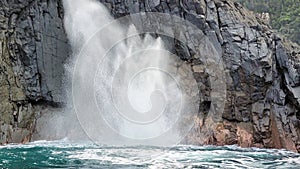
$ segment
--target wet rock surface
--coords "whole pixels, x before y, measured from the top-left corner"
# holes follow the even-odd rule
[[[112,15],[116,18],[140,12],[162,12],[178,16],[187,20],[199,28],[207,37],[223,61],[225,69],[225,82],[227,86],[224,111],[216,117],[208,112],[211,107],[211,85],[208,80],[209,74],[201,64],[201,59],[188,44],[181,44],[166,38],[165,43],[174,45],[173,52],[191,65],[195,78],[198,83],[202,101],[199,114],[195,119],[195,126],[185,140],[186,143],[223,145],[230,144],[238,144],[244,147],[252,147],[284,148],[294,151],[300,151],[300,48],[274,33],[271,28],[260,19],[237,3],[223,0],[143,0],[101,0],[111,11]],[[64,102],[62,98],[62,79],[64,72],[64,62],[71,53],[63,27],[63,9],[61,0],[46,1],[42,0],[22,1],[17,2],[5,0],[0,0],[0,26],[1,55],[0,62],[0,84],[1,142],[17,142],[30,140],[30,135],[33,131],[36,117],[48,107],[56,107]],[[150,26],[139,18],[131,18],[137,28]],[[193,30],[186,30],[186,39],[193,39]],[[193,43],[192,47],[197,48],[198,43]]]

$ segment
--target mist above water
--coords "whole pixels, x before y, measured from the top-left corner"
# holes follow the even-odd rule
[[[193,125],[190,115],[195,106],[190,104],[186,90],[194,91],[193,96],[198,94],[197,84],[194,79],[190,67],[182,62],[178,57],[170,53],[165,49],[163,41],[148,34],[141,34],[131,22],[121,23],[115,20],[107,9],[100,3],[94,0],[64,0],[65,15],[64,24],[74,54],[67,65],[68,77],[72,80],[72,84],[66,85],[67,91],[71,85],[73,90],[68,94],[68,105],[62,116],[52,118],[52,125],[61,126],[66,131],[74,131],[70,133],[66,132],[65,137],[74,138],[80,138],[73,129],[82,127],[89,138],[98,143],[113,144],[133,144],[168,145],[178,143],[182,138],[183,133],[180,131],[182,126],[189,128]],[[75,126],[74,116],[78,118],[80,125]],[[183,108],[186,117],[183,118]],[[61,125],[55,124],[57,121]]]

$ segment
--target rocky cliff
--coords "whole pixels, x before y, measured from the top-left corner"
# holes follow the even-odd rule
[[[64,71],[63,62],[69,56],[70,50],[63,27],[63,14],[62,3],[59,1],[38,1],[34,0],[30,1],[25,0],[19,1],[14,1],[0,0],[0,21],[1,25],[0,30],[1,55],[0,62],[0,115],[1,113],[0,122],[0,139],[1,143],[18,142],[26,141],[30,140],[35,127],[36,119],[42,113],[51,108],[59,107],[63,103],[62,98],[62,75]]]
[[[175,54],[190,64],[199,87],[207,98],[201,103],[199,115],[195,119],[195,126],[184,142],[195,144],[213,144],[217,145],[238,144],[244,147],[251,146],[273,148],[284,148],[295,151],[300,151],[300,48],[296,45],[279,36],[267,25],[260,19],[237,3],[223,0],[126,0],[100,0],[108,7],[115,18],[140,12],[164,12],[184,18],[194,24],[203,31],[222,58],[225,68],[227,90],[225,108],[220,119],[212,120],[206,115],[211,103],[209,99],[210,91],[210,85],[207,81],[207,74],[205,69],[195,67],[198,61],[190,48],[185,44],[173,41]],[[71,53],[63,27],[63,9],[61,0],[37,0],[27,1],[23,0],[15,1],[1,0],[0,20],[1,24],[0,31],[1,52],[0,65],[0,111],[1,133],[0,141],[4,143],[29,141],[35,130],[35,125],[40,115],[54,109],[58,109],[64,105],[62,81],[64,70],[64,63]],[[143,24],[136,20],[132,20],[137,26]],[[193,30],[188,30],[187,35],[193,35]]]

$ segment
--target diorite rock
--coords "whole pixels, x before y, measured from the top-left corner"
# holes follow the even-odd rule
[[[195,118],[195,127],[187,137],[185,142],[196,144],[214,144],[218,145],[233,144],[238,144],[244,147],[257,146],[257,147],[284,148],[295,151],[300,151],[300,48],[276,34],[260,19],[237,3],[226,0],[148,0],[144,1],[138,0],[121,1],[117,0],[101,0],[111,11],[112,15],[116,18],[139,12],[163,12],[181,17],[189,21],[202,30],[222,58],[225,68],[227,91],[224,111],[220,117],[214,117],[207,112],[211,103],[209,99],[210,87],[206,70],[197,63],[199,57],[194,55],[192,50],[185,44],[174,43],[175,53],[182,59],[190,63],[204,100],[201,105],[199,116]],[[63,8],[60,0],[46,1],[42,0],[22,1],[17,2],[5,0],[0,0],[0,41],[1,45],[0,72],[0,83],[1,143],[14,142],[28,139],[34,128],[35,118],[44,107],[59,105],[54,103],[64,103],[61,97],[62,89],[63,63],[71,52],[63,28]],[[131,18],[137,27],[146,26],[150,23],[142,23],[140,18]],[[187,30],[187,36],[193,37],[193,30]],[[169,39],[165,43],[171,43]]]

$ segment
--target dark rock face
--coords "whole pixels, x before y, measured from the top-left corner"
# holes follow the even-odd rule
[[[185,142],[196,144],[213,144],[217,145],[236,144],[246,147],[252,146],[274,148],[284,148],[300,152],[300,51],[299,47],[279,37],[266,25],[261,20],[238,4],[230,1],[220,0],[147,0],[143,1],[139,0],[122,1],[118,0],[100,0],[110,9],[113,16],[118,17],[139,12],[163,12],[181,17],[191,22],[204,32],[222,58],[226,69],[226,82],[227,88],[225,108],[221,119],[211,119],[207,112],[210,106],[209,98],[203,102],[198,116],[195,120],[195,127],[187,137]],[[63,14],[61,1],[57,0],[50,1],[38,0],[18,2],[1,0],[1,9],[0,13],[1,31],[0,40],[1,44],[0,73],[0,99],[1,129],[2,133],[1,142],[17,142],[28,139],[34,128],[35,118],[46,107],[58,105],[48,103],[61,103],[62,84],[63,64],[70,52],[62,22]],[[198,61],[186,44],[180,45],[174,42],[175,46],[175,53],[192,65],[196,65]],[[208,91],[210,85],[207,81],[207,72],[196,66],[193,70],[200,89],[207,95],[211,95]],[[143,25],[139,19],[132,18],[137,27]],[[193,35],[192,29],[187,34]]]
[[[62,101],[62,75],[64,71],[63,63],[70,53],[70,49],[67,40],[63,27],[63,16],[62,5],[60,1],[47,1],[41,0],[23,1],[14,1],[0,0],[0,21],[1,25],[0,32],[1,53],[0,64],[0,92],[1,98],[0,102],[1,126],[0,143],[13,142],[30,141],[31,134],[34,130],[35,123],[35,119],[42,111],[46,107],[53,105],[59,105]]]

